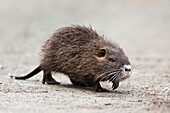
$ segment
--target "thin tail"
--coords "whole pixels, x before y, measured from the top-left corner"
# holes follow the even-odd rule
[[[41,70],[42,72],[41,66],[38,66],[38,67],[28,74],[24,76],[22,76],[18,77],[20,76],[14,77],[15,79],[24,80],[30,78],[35,75],[39,73]]]

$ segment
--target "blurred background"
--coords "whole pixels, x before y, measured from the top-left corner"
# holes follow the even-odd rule
[[[35,63],[39,59],[37,54],[40,50],[42,44],[59,28],[66,26],[75,25],[79,24],[80,25],[92,26],[98,33],[102,35],[104,34],[107,39],[117,42],[121,46],[131,59],[137,58],[143,61],[144,57],[151,58],[153,57],[157,59],[161,58],[170,59],[170,51],[169,53],[170,45],[170,4],[170,0],[103,0],[93,0],[89,1],[77,0],[47,0],[31,0],[27,1],[19,0],[1,0],[0,3],[0,51],[2,54],[19,55],[17,58],[31,60],[27,62]],[[5,55],[1,55],[0,63],[6,60]],[[27,57],[31,57],[30,59]]]
[[[134,77],[135,81],[134,82],[132,78],[131,84],[136,83],[136,79],[138,79],[139,87],[147,81],[140,81],[137,77],[145,77],[152,76],[154,77],[149,79],[155,78],[155,81],[160,81],[155,77],[165,77],[169,82],[170,66],[170,0],[89,0],[91,1],[85,0],[0,0],[0,73],[2,77],[6,76],[0,82],[7,82],[9,78],[6,75],[10,73],[18,74],[22,74],[26,73],[38,65],[40,58],[39,54],[42,46],[46,40],[50,38],[53,33],[59,28],[72,25],[80,25],[91,26],[100,34],[105,36],[108,40],[117,42],[124,50],[133,65],[136,65],[139,71]],[[148,86],[152,85],[147,82]],[[169,86],[168,82],[165,86]]]

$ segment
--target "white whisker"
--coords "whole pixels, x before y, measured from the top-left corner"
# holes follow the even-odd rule
[[[115,80],[116,80],[116,79],[120,74],[122,72],[118,72],[114,77],[111,77],[113,78],[109,80],[112,82]]]
[[[112,79],[113,79],[117,76],[117,72],[115,75],[111,77],[109,81],[113,82],[112,81]]]
[[[114,76],[118,73],[116,72],[114,73],[110,73],[112,74],[106,75],[108,76],[106,80],[107,81],[111,80],[110,79],[110,77]]]
[[[99,75],[98,79],[99,78],[105,75],[106,75],[105,78],[106,77],[108,76],[106,74],[108,73],[109,75],[115,73],[116,72],[118,72],[116,71],[120,69],[115,69],[110,71],[105,72],[100,75]],[[109,73],[110,73],[111,74],[109,74]]]
[[[103,73],[98,77],[105,75],[106,73],[115,72],[119,71],[121,69],[113,69],[115,70],[111,70]]]

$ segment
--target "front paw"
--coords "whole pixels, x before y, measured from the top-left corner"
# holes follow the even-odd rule
[[[117,88],[118,88],[119,84],[119,81],[114,81],[112,86],[113,90]]]

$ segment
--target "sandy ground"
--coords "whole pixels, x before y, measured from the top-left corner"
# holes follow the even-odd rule
[[[0,0],[0,81],[0,113],[44,113],[61,112],[65,113],[69,112],[100,113],[106,112],[119,113],[123,112],[130,113],[170,113],[170,6],[170,0],[94,0],[86,1],[74,0],[70,1],[64,0],[16,0]],[[129,57],[131,62],[134,66],[134,71],[131,77],[127,80],[121,83],[119,88],[108,93],[99,93],[95,92],[90,88],[82,88],[73,86],[65,75],[56,74],[55,78],[63,84],[54,86],[41,84],[42,73],[26,81],[19,81],[11,79],[9,75],[24,75],[36,67],[39,63],[40,57],[39,55],[41,46],[52,34],[58,28],[71,25],[72,24],[78,24],[87,26],[91,25],[97,30],[100,35],[104,34],[108,39],[119,43]],[[103,87],[110,88],[109,84],[103,84]]]

